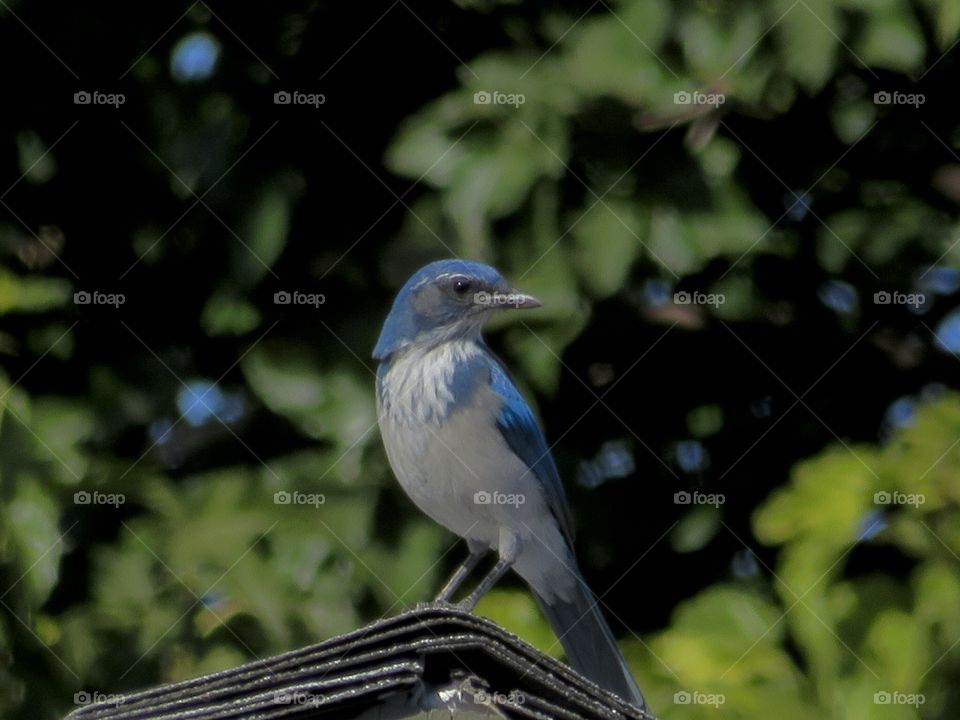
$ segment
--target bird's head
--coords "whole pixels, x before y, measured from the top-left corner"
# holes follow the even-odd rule
[[[432,346],[444,341],[479,333],[484,322],[498,309],[538,308],[542,303],[532,296],[514,289],[494,267],[474,261],[450,259],[430,263],[419,270],[407,281],[396,297],[373,354],[374,358],[381,360],[406,347],[414,345]]]

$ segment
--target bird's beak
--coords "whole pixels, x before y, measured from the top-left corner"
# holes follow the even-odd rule
[[[509,293],[510,299],[509,306],[518,309],[531,309],[540,307],[544,304],[540,300],[533,296],[516,289],[512,289]]]

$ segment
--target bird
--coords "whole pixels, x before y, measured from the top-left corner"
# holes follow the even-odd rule
[[[543,304],[533,296],[512,287],[493,266],[468,259],[444,259],[426,265],[412,275],[396,295],[372,354],[377,361],[376,390],[378,423],[389,464],[404,491],[423,513],[466,541],[468,555],[441,590],[435,602],[450,603],[462,584],[490,551],[498,554],[494,567],[457,606],[471,612],[481,597],[511,568],[528,584],[562,645],[570,665],[593,682],[645,711],[646,703],[593,593],[585,582],[574,555],[573,520],[559,473],[539,424],[502,361],[489,349],[481,333],[486,322],[500,310],[533,309]]]

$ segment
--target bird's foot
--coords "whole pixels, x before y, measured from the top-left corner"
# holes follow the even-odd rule
[[[479,601],[479,597],[476,597],[472,594],[454,605],[457,609],[471,614]]]
[[[423,601],[417,602],[414,607],[415,610],[421,610],[436,609],[440,608],[445,609],[449,609],[458,608],[457,604],[450,601],[440,600],[427,600]]]

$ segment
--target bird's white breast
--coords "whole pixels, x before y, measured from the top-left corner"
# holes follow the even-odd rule
[[[417,506],[436,521],[456,533],[496,548],[502,526],[523,530],[524,523],[539,512],[548,513],[535,477],[509,448],[495,420],[504,401],[490,387],[484,364],[472,363],[478,377],[469,377],[471,362],[484,348],[470,342],[451,342],[428,350],[412,349],[395,359],[378,380],[379,422],[387,455],[398,481]],[[478,494],[523,495],[524,505],[483,504],[477,501]]]
[[[456,370],[482,351],[474,341],[449,341],[432,348],[412,348],[393,359],[388,370],[379,381],[378,396],[381,414],[385,414],[394,422],[405,425],[412,423],[439,423],[449,414],[456,400],[452,386]]]

